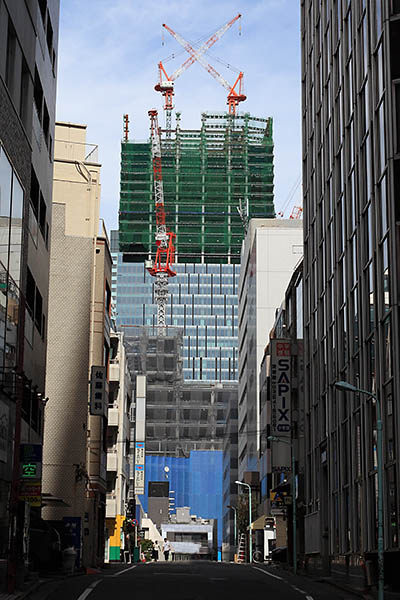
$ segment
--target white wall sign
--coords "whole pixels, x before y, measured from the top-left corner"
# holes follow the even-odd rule
[[[145,472],[144,465],[135,465],[135,494],[144,494],[145,490]]]

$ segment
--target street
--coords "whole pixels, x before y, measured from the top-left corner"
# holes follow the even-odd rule
[[[144,598],[148,600],[231,600],[270,599],[279,600],[350,600],[356,597],[335,588],[326,583],[320,582],[301,576],[294,576],[288,571],[262,565],[240,565],[224,563],[215,563],[203,562],[164,562],[134,565],[129,565],[123,568],[113,567],[100,574],[73,577],[55,582],[48,582],[29,596],[29,600],[106,600],[129,599]]]

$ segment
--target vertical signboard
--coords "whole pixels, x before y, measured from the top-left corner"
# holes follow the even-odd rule
[[[143,442],[136,442],[135,447],[135,464],[145,464],[145,443]]]
[[[136,407],[135,430],[135,494],[145,494],[145,426],[146,404],[146,377],[139,374],[136,378]]]
[[[144,465],[137,465],[136,463],[135,468],[135,494],[144,494],[145,490],[145,469]]]
[[[106,408],[106,379],[107,375],[105,366],[91,366],[90,392],[90,415],[104,415]]]
[[[21,479],[37,480],[41,480],[42,472],[42,444],[20,444],[20,475]]]
[[[271,435],[278,438],[285,440],[284,442],[272,442],[272,472],[291,472],[291,447],[290,443],[291,437],[291,343],[286,340],[273,339],[271,342]]]

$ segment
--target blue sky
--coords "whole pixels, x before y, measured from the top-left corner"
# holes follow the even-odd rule
[[[158,76],[157,63],[174,54],[176,58],[164,63],[169,74],[183,63],[187,55],[166,30],[162,46],[162,22],[167,24],[190,42],[213,32],[240,12],[242,16],[240,37],[238,23],[234,24],[212,48],[206,58],[228,82],[235,82],[235,72],[216,61],[216,57],[244,72],[246,100],[239,109],[260,117],[273,117],[275,152],[275,204],[277,212],[284,205],[301,173],[300,44],[299,0],[112,0],[61,0],[61,6],[58,71],[57,120],[87,124],[87,142],[99,144],[102,184],[101,214],[109,230],[118,227],[120,144],[122,136],[122,115],[128,112],[130,120],[130,138],[147,139],[149,129],[148,110],[154,107],[159,110],[159,120],[164,123],[161,95],[153,90]],[[182,112],[181,128],[199,128],[201,111],[225,111],[227,91],[196,62],[175,83],[175,107]],[[285,216],[289,216],[292,205],[301,203],[301,189],[299,185]]]

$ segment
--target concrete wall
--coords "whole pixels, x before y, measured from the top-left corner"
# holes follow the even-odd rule
[[[241,261],[241,270],[239,282],[239,415],[238,419],[239,433],[238,449],[239,461],[239,480],[243,477],[245,471],[258,471],[258,459],[259,441],[256,432],[260,430],[259,413],[259,371],[270,330],[273,326],[276,310],[280,305],[286,289],[296,265],[302,257],[303,236],[302,221],[271,219],[252,219],[243,245]]]

